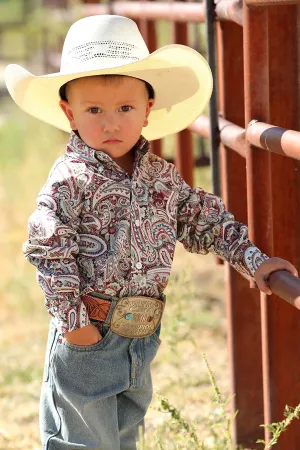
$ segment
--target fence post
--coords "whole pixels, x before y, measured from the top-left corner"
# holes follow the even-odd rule
[[[276,422],[283,419],[283,412],[286,405],[295,406],[300,403],[300,349],[299,345],[300,327],[300,312],[277,297],[273,296],[263,300],[263,328],[266,334],[266,350],[267,356],[264,360],[264,372],[267,379],[265,397],[267,415],[264,419],[268,422]],[[299,117],[297,88],[299,77],[297,43],[297,6],[268,7],[268,37],[270,106],[269,123],[291,129],[299,129]],[[296,264],[299,260],[299,221],[300,211],[299,188],[299,162],[283,156],[271,153],[272,204],[273,242],[274,255],[282,257]],[[275,448],[279,450],[294,450],[299,449],[300,435],[300,427],[299,422],[294,422],[282,436]]]
[[[246,127],[252,118],[269,122],[269,81],[268,38],[268,8],[251,9],[244,6],[244,15],[243,19],[244,31],[245,109],[245,121]],[[258,149],[248,144],[247,149],[247,187],[249,232],[251,240],[263,251],[269,255],[273,255],[272,201],[271,196],[271,172],[270,153]],[[268,357],[268,350],[267,343],[268,339],[266,327],[262,324],[262,348],[264,403],[264,421],[269,422],[269,415],[267,398],[269,390],[269,377],[266,370]],[[261,294],[262,322],[265,323],[265,312],[266,296]],[[268,429],[264,435],[268,440]]]
[[[149,20],[147,23],[148,30],[147,34],[148,38],[148,48],[150,53],[154,52],[157,48],[156,24],[154,20]],[[159,139],[151,142],[151,151],[158,156],[162,157],[162,141],[163,140]]]
[[[176,148],[175,163],[178,170],[186,182],[191,186],[193,186],[193,178],[194,164],[193,149],[191,132],[187,128],[178,133],[176,137]],[[175,43],[184,45],[188,45],[188,24],[184,22],[174,22],[174,30],[173,34]]]
[[[259,290],[249,289],[249,282],[234,270],[230,265],[226,263],[226,299],[228,330],[228,346],[230,370],[232,406],[233,412],[239,411],[233,425],[235,443],[251,449],[258,448],[255,443],[258,438],[263,439],[263,430],[259,426],[263,421],[263,398],[262,379],[260,301]],[[244,94],[243,71],[243,29],[239,25],[229,22],[217,23],[220,110],[224,118],[244,128]],[[223,197],[228,210],[234,213],[236,219],[247,224],[247,217],[246,162],[244,158],[227,147],[221,146],[221,173]]]

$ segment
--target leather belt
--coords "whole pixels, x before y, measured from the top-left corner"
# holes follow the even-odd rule
[[[112,298],[112,301],[103,299],[99,294],[94,292],[81,296],[86,307],[90,319],[103,321],[105,325],[110,326],[111,330],[120,336],[134,338],[140,338],[152,335],[156,330],[160,324],[164,308],[164,302],[156,298],[141,296],[132,296],[121,298]]]

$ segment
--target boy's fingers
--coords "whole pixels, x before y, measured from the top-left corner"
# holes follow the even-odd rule
[[[296,268],[289,262],[280,258],[272,258],[265,261],[259,268],[255,273],[254,278],[258,288],[264,293],[268,295],[273,294],[267,282],[268,279],[271,274],[276,271],[287,271],[298,278],[298,272]]]
[[[272,293],[272,292],[269,287],[266,281],[263,277],[264,276],[257,276],[255,279],[257,286],[259,289],[259,290],[268,295],[271,295]]]
[[[289,272],[293,275],[297,277],[298,277],[298,272],[296,268],[289,262],[285,260],[278,259],[277,266],[279,267],[276,269],[273,268],[273,269],[268,275],[266,271],[267,276],[268,276],[273,272],[277,270],[285,270]]]
[[[296,268],[290,263],[287,260],[286,262],[286,266],[284,270],[288,271],[289,272],[293,275],[297,277],[298,277],[298,272]]]
[[[296,268],[288,261],[284,260],[280,258],[275,258],[275,257],[268,260],[267,260],[263,263],[261,268],[265,278],[268,278],[271,273],[275,271],[285,270],[289,272],[293,275],[297,277],[298,277],[298,272]]]

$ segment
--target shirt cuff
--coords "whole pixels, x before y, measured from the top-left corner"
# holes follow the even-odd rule
[[[269,259],[269,257],[265,254],[260,251],[257,247],[253,246],[252,246],[248,248],[247,248],[244,255],[244,259],[245,267],[247,271],[251,277],[254,277],[254,274],[256,271],[265,260]]]

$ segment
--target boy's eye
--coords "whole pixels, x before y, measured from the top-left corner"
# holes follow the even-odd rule
[[[88,109],[88,113],[89,112],[92,114],[96,114],[100,112],[101,111],[100,108],[96,107],[92,107]]]
[[[128,105],[125,105],[120,107],[121,112],[129,112],[132,108],[132,107]]]

